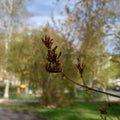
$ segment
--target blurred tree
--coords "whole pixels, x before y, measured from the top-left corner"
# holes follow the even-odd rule
[[[20,79],[20,80],[24,80],[28,79],[28,68],[30,56],[30,54],[32,50],[32,42],[28,34],[26,33],[26,35],[23,34],[26,32],[20,32],[22,33],[17,34],[17,36],[16,39],[12,40],[9,44],[10,44],[9,50],[7,54],[8,59],[7,62],[8,62],[7,65],[7,70],[8,72],[12,72],[17,75]],[[18,39],[20,40],[16,40],[17,39]]]
[[[47,52],[46,51],[41,40],[42,37],[43,39],[45,35],[49,35],[53,38],[54,38],[55,45],[59,46],[58,51],[62,51],[63,52],[61,57],[62,59],[63,67],[63,71],[68,74],[73,78],[77,78],[78,74],[78,73],[74,66],[74,60],[73,62],[74,52],[75,52],[71,43],[72,42],[68,42],[64,36],[59,35],[57,31],[53,30],[49,25],[44,26],[46,27],[39,29],[41,30],[36,29],[30,30],[32,31],[26,32],[24,31],[19,34],[15,35],[15,34],[12,36],[17,36],[15,40],[11,42],[10,43],[10,47],[8,53],[8,65],[7,70],[12,72],[17,75],[20,79],[21,80],[27,80],[32,88],[30,89],[34,89],[37,90],[42,89],[43,93],[42,97],[43,105],[52,105],[59,106],[64,104],[67,102],[65,102],[69,96],[65,94],[65,91],[71,91],[73,97],[74,97],[76,86],[72,85],[66,81],[64,81],[61,75],[55,74],[49,74],[43,69],[45,69],[46,57]]]
[[[113,53],[113,58],[117,58],[116,63],[117,61],[120,65],[120,57],[119,59],[120,55],[120,34],[119,25],[117,29],[117,31],[116,29],[114,40],[115,38],[115,42],[113,42],[113,45],[115,43],[115,50],[114,48],[115,52]],[[114,56],[115,53],[117,55]],[[114,62],[115,62],[115,61],[114,60]]]
[[[14,33],[14,29],[16,29],[20,30],[20,28],[23,22],[23,18],[24,20],[28,14],[28,13],[25,7],[25,0],[1,0],[0,3],[0,21],[1,25],[0,28],[0,32],[3,33],[4,37],[3,37],[5,45],[5,52],[6,54],[9,48],[9,43],[12,39],[12,34]],[[9,76],[10,76],[8,72],[6,71],[7,63],[7,57],[3,60],[5,61],[4,66],[1,67],[3,67],[2,70],[4,70],[4,76],[5,74],[4,78],[6,81],[5,91],[4,94],[4,98],[8,98],[9,96]]]
[[[66,100],[67,96],[65,93],[65,91],[74,91],[74,86],[70,84],[63,80],[62,80],[63,78],[58,74],[52,73],[54,74],[48,74],[45,70],[44,72],[45,66],[44,66],[46,62],[46,53],[47,55],[45,48],[42,43],[41,38],[44,38],[45,35],[50,35],[51,38],[54,38],[55,45],[59,46],[58,51],[61,51],[62,49],[62,54],[61,58],[63,63],[63,71],[67,73],[72,77],[75,78],[77,77],[77,73],[76,69],[74,69],[73,61],[71,56],[73,56],[74,52],[74,50],[68,41],[65,40],[67,39],[63,36],[59,35],[57,31],[54,30],[48,25],[45,27],[40,31],[33,31],[31,35],[32,36],[33,44],[33,51],[30,68],[30,81],[34,83],[37,83],[40,88],[40,85],[43,91],[43,97],[42,95],[44,105],[52,105],[59,106],[65,104],[67,99]]]
[[[3,74],[3,70],[1,68],[3,68],[5,55],[5,50],[4,41],[2,40],[0,40],[0,79],[2,80],[3,76],[2,72]],[[0,35],[0,39],[3,39],[3,35],[1,33]]]
[[[112,80],[114,80],[120,77],[120,64],[119,66],[117,62],[112,62],[111,60],[110,64],[111,63],[109,67],[109,76],[111,77],[108,77]]]
[[[106,30],[110,30],[110,25],[116,19],[118,11],[117,10],[113,10],[112,6],[116,4],[117,6],[118,1],[115,1],[113,5],[113,1],[101,0],[102,1],[92,0],[76,0],[74,1],[70,0],[66,0],[65,3],[65,11],[63,11],[64,16],[66,14],[67,16],[65,20],[65,21],[62,22],[62,33],[66,35],[68,39],[72,41],[76,46],[77,55],[82,61],[86,66],[85,70],[84,71],[84,79],[86,79],[82,82],[89,86],[93,84],[95,79],[97,78],[98,80],[102,79],[106,80],[106,76],[104,71],[103,73],[100,64],[104,64],[107,59],[108,59],[107,52],[106,50],[105,52],[105,37],[109,35],[108,34]],[[101,79],[100,77],[101,75],[99,74],[103,74]],[[102,84],[103,80],[101,80],[101,82]],[[60,1],[64,2],[62,0]],[[100,72],[97,71],[102,71]]]

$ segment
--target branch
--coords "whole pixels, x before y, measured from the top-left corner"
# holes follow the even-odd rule
[[[118,63],[120,64],[120,60],[113,59],[109,59],[113,62]]]
[[[109,95],[115,97],[120,98],[120,96],[118,95],[113,94],[108,92],[106,92],[93,88],[86,86],[83,85],[77,82],[76,82],[68,77],[67,75],[62,72],[62,74],[66,79],[70,81],[76,85],[80,86],[89,90],[100,93],[107,95]]]

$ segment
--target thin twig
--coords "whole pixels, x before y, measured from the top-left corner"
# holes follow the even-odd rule
[[[86,86],[83,85],[77,82],[76,82],[68,77],[67,75],[62,72],[62,75],[66,78],[68,78],[66,79],[77,85],[87,89],[90,90],[100,93],[107,95],[114,96],[112,97],[120,98],[120,96],[118,95],[113,94],[108,92],[106,92],[93,88]]]

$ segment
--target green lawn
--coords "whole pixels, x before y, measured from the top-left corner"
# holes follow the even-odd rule
[[[69,106],[59,108],[51,109],[47,109],[40,107],[40,105],[39,104],[29,105],[9,105],[7,106],[13,109],[22,110],[31,110],[37,112],[38,115],[43,116],[48,118],[48,120],[102,120],[100,116],[100,113],[97,107],[99,105],[101,107],[106,106],[106,103],[104,102],[99,102],[95,103],[91,102],[82,102],[78,103],[75,103]],[[108,108],[107,115],[107,120],[120,120],[120,103],[112,103],[112,106]]]
[[[39,98],[34,95],[24,94],[10,94],[9,99],[13,99],[24,100],[32,100],[37,99]],[[4,96],[0,94],[0,99],[4,98],[2,97]]]
[[[10,94],[10,99],[14,99],[25,100],[35,99],[38,98],[34,95],[24,94]]]

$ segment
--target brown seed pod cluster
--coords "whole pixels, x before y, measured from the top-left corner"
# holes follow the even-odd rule
[[[48,50],[47,54],[47,58],[46,58],[48,62],[49,63],[46,63],[45,67],[47,72],[54,73],[58,73],[62,71],[62,65],[60,61],[60,57],[62,53],[60,51],[58,55],[56,52],[57,46],[53,47],[53,42],[52,41],[54,40],[49,37],[51,36],[45,36],[44,40],[43,38],[41,39],[44,44],[47,48]]]
[[[78,57],[76,66],[79,71],[79,72],[81,76],[82,77],[85,67],[86,67],[85,64],[81,63],[81,58],[80,60]]]
[[[103,108],[99,109],[101,114],[104,115],[108,114],[107,113],[107,108],[105,107],[101,107]]]
[[[49,37],[51,36],[45,36],[44,40],[42,37],[41,39],[45,46],[49,49],[51,49],[51,48],[53,44],[52,40],[53,41],[54,40]]]

